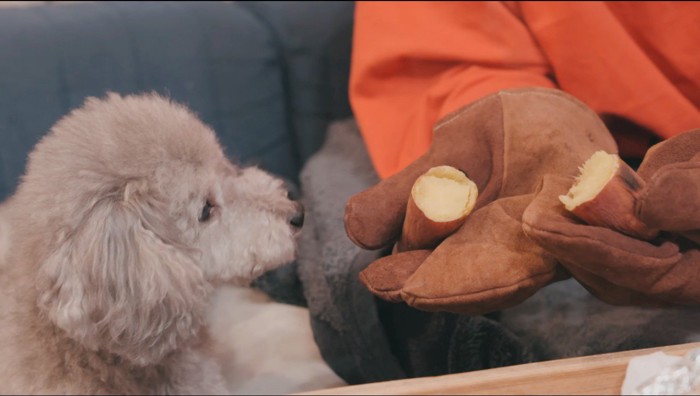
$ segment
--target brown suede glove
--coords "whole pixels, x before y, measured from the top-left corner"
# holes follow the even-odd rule
[[[608,229],[584,224],[566,211],[557,196],[566,193],[573,180],[556,176],[546,176],[535,199],[523,215],[524,231],[561,262],[581,284],[597,297],[611,304],[628,305],[666,305],[670,303],[689,304],[700,304],[700,203],[700,130],[693,130],[657,144],[649,149],[638,171],[646,183],[636,204],[636,216],[650,228],[663,230],[658,237],[650,241],[639,240]]]
[[[599,117],[581,102],[562,91],[539,88],[529,88],[502,91],[484,98],[444,118],[434,127],[434,141],[428,152],[401,172],[352,197],[346,205],[345,225],[348,236],[359,246],[370,250],[391,246],[399,237],[411,188],[417,177],[433,166],[450,165],[466,173],[479,187],[479,197],[473,211],[461,228],[445,240],[435,250],[417,250],[394,254],[375,261],[360,274],[361,279],[371,292],[389,301],[403,301],[416,308],[429,311],[443,310],[458,313],[481,314],[512,306],[524,300],[545,285],[568,275],[546,251],[532,241],[522,232],[522,213],[532,200],[543,175],[552,173],[562,176],[573,176],[581,163],[598,150],[617,153],[615,142]]]

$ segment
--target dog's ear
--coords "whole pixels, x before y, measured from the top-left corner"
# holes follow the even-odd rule
[[[166,220],[161,218],[167,211],[157,207],[158,203],[143,194],[130,192],[128,185],[118,198],[108,197],[97,202],[75,230],[60,236],[58,245],[41,264],[39,304],[53,322],[72,338],[91,349],[111,352],[140,365],[155,363],[177,347],[182,340],[192,337],[203,320],[207,293],[210,286],[205,282],[201,269],[196,265],[194,254],[163,233],[168,229]]]

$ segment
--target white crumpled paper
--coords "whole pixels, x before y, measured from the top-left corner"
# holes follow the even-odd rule
[[[659,395],[700,394],[700,349],[693,349],[684,356],[674,356],[659,352],[630,359],[626,374],[621,391],[622,395]]]

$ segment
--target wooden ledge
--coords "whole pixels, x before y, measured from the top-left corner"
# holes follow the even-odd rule
[[[660,351],[672,355],[683,355],[692,349],[700,348],[700,342],[662,347],[643,349],[534,363],[465,373],[373,383],[320,390],[299,394],[310,395],[388,395],[441,394],[480,394],[521,395],[526,394],[619,395],[629,360],[634,357],[645,355]]]

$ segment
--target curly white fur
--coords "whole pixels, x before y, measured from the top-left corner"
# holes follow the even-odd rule
[[[58,122],[31,153],[27,170],[14,196],[2,207],[8,214],[8,226],[0,229],[0,242],[9,247],[0,261],[0,393],[59,393],[80,394],[129,393],[225,393],[224,382],[210,352],[205,320],[207,300],[215,284],[226,281],[244,285],[260,274],[292,260],[295,252],[294,234],[299,230],[289,222],[302,208],[288,198],[282,182],[257,168],[240,169],[226,159],[213,132],[186,108],[154,94],[122,97],[111,93],[104,99],[92,98]]]

